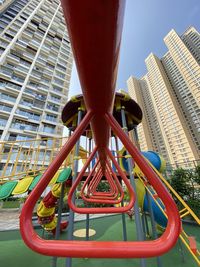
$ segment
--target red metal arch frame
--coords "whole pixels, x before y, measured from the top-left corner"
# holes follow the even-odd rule
[[[102,173],[100,173],[100,175],[96,177],[93,177],[92,181],[95,180],[94,183],[92,183],[88,184],[89,179],[86,179],[86,180],[81,190],[81,195],[85,201],[87,196],[91,199],[95,199],[102,198],[106,200],[107,199],[113,199],[113,200],[119,197],[119,193],[120,194],[120,198],[117,201],[118,203],[122,201],[122,199],[124,196],[124,192],[120,183],[116,175],[113,171],[108,161],[106,164],[106,169],[107,167],[105,174],[106,179],[110,186],[110,192],[100,192],[96,191],[96,189],[102,177]],[[85,190],[87,185],[88,185],[88,188],[86,196],[85,197],[84,190]],[[111,174],[112,172],[112,176]]]
[[[94,176],[92,179],[92,185],[90,182],[88,185],[87,191],[85,195],[83,191],[82,189],[81,191],[81,195],[85,201],[90,201],[91,199],[94,203],[96,201],[94,200],[103,199],[108,200],[110,199],[115,200],[121,191],[121,193],[122,199],[124,194],[122,188],[118,188],[113,179],[110,175],[106,169],[104,176],[105,175],[107,181],[110,187],[110,192],[101,192],[97,191],[97,188],[101,180],[103,175],[101,171],[97,177]]]
[[[122,213],[126,212],[132,208],[135,200],[135,195],[131,185],[128,180],[126,176],[120,168],[120,167],[114,158],[112,154],[109,149],[107,149],[107,153],[110,158],[113,162],[118,172],[125,184],[129,192],[130,197],[130,201],[128,205],[123,207],[111,207],[91,208],[82,208],[76,207],[72,201],[72,197],[81,180],[84,173],[93,157],[94,153],[95,154],[96,148],[91,154],[76,179],[69,192],[68,199],[68,204],[73,211],[79,213],[87,214],[91,213]],[[118,200],[113,203],[113,201],[109,201],[107,200],[106,202],[112,204],[116,204],[121,202],[121,199]],[[105,201],[101,200],[101,202],[99,199],[99,203],[105,203]],[[90,201],[93,202],[95,201]]]
[[[24,206],[20,218],[20,230],[25,243],[32,249],[42,254],[63,257],[122,258],[145,257],[151,257],[160,255],[166,252],[173,247],[177,240],[179,235],[181,226],[179,214],[176,206],[172,198],[165,187],[134,145],[130,141],[119,125],[111,115],[113,107],[114,95],[117,73],[125,4],[125,0],[111,0],[107,1],[103,0],[61,0],[63,8],[70,38],[83,92],[85,104],[88,111],[83,120],[58,155],[47,169],[42,178],[35,188],[31,193]],[[32,212],[37,201],[45,188],[86,128],[89,122],[94,135],[94,139],[97,147],[103,175],[105,171],[105,163],[107,159],[108,147],[111,128],[121,140],[125,147],[142,171],[156,191],[158,195],[164,203],[168,217],[168,224],[162,236],[155,240],[151,241],[137,241],[133,242],[113,241],[106,242],[86,241],[71,241],[45,240],[41,239],[33,229],[32,220]]]

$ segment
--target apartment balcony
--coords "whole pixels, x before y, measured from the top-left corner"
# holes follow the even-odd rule
[[[46,68],[46,62],[37,58],[36,63],[35,61],[35,66],[39,67],[40,68]]]
[[[60,51],[59,57],[60,57],[64,60],[68,60],[69,58],[69,52],[67,51],[68,52]]]
[[[16,101],[16,97],[14,97],[7,95],[3,93],[0,93],[0,101],[4,103],[8,103],[7,102],[13,105],[13,103],[17,102]]]
[[[47,60],[47,62],[48,62],[53,65],[55,65],[57,61],[57,59],[58,58],[49,56]]]
[[[53,104],[47,104],[47,105],[46,109],[49,110],[56,112],[59,112],[59,105],[53,105],[55,104],[51,105]]]
[[[22,33],[22,37],[27,38],[25,39],[31,40],[32,38],[32,34],[28,33],[27,31],[23,31]],[[24,25],[24,22],[23,23]]]
[[[28,69],[24,67],[20,66],[16,66],[14,70],[14,73],[18,74],[24,77],[27,75],[28,71]]]
[[[49,96],[48,101],[49,102],[55,104],[60,104],[61,103],[61,99],[53,98],[52,97],[50,98]]]
[[[33,62],[31,61],[34,59],[35,55],[33,54],[27,53],[29,52],[24,52],[23,55],[23,57],[29,61]]]
[[[36,123],[38,123],[36,124],[40,123],[41,115],[36,114],[32,112],[33,111],[29,109],[27,110],[17,109],[15,115],[18,116],[28,119],[30,123],[30,120],[33,120],[34,121],[33,124]]]
[[[25,79],[24,77],[20,77],[13,74],[11,78],[15,81],[16,81],[21,84],[23,84],[23,83]]]
[[[51,52],[54,52],[57,56],[59,52],[59,49],[54,47],[55,46],[51,46]]]
[[[12,28],[16,30],[17,31],[20,29],[23,24],[18,18],[17,21],[16,19],[14,23],[12,23],[11,28],[12,30]]]
[[[29,28],[33,30],[33,31],[37,31],[37,26],[32,23],[29,23]],[[31,15],[31,12],[30,13]]]
[[[46,43],[51,46],[53,45],[53,38],[46,37],[45,42]]]
[[[11,128],[18,130],[20,130],[26,132],[37,132],[39,127],[37,126],[28,125],[22,124],[16,123],[18,124],[13,123],[11,126]]]
[[[53,69],[47,68],[49,69],[46,68],[43,72],[43,74],[47,74],[51,76],[52,78],[53,73]]]
[[[41,23],[40,22],[39,29],[40,29],[45,32],[46,32],[47,28],[47,26],[46,26]]]
[[[5,89],[9,91],[13,91],[11,92],[14,93],[18,95],[20,90],[21,90],[21,86],[18,86],[10,83],[11,84],[7,83],[9,84],[6,84]]]
[[[57,134],[56,129],[48,129],[44,127],[42,128],[38,131],[39,136],[40,135],[43,136],[47,137],[45,136],[50,137],[61,137]]]
[[[36,92],[35,97],[35,99],[45,102],[47,97],[46,95],[37,94]]]
[[[42,119],[43,124],[44,123],[51,124],[56,126],[60,123],[58,123],[58,119],[57,118],[53,120],[54,119],[49,118],[46,118]]]
[[[63,97],[63,88],[60,90],[54,87],[52,88],[51,88],[50,92],[52,92],[52,93],[61,97]]]
[[[30,68],[31,64],[25,61],[23,61],[22,58],[17,66],[17,68],[20,67],[22,67],[24,71],[28,72]]]
[[[34,50],[38,50],[39,46],[39,43],[37,43],[33,41],[29,42],[29,47],[33,48]]]
[[[40,72],[36,70],[32,70],[31,75],[40,79],[41,79],[42,75],[42,73],[40,73]]]
[[[21,114],[17,113],[15,113],[14,116],[16,119],[24,119],[22,120],[28,121],[28,116],[25,116]]]
[[[43,87],[42,83],[38,88],[38,92],[39,91],[42,93],[48,93],[49,89],[49,86],[45,85]]]
[[[23,101],[20,101],[19,106],[19,107],[24,108],[31,110],[32,105],[33,104],[29,103]]]
[[[59,89],[54,90],[61,93],[62,93],[64,84],[64,81],[62,84],[56,80],[57,81],[53,80],[52,81],[52,85],[54,85],[59,88],[60,88],[60,92]]]
[[[5,119],[0,118],[0,127],[5,127],[7,122],[7,120]]]
[[[26,99],[26,100],[33,101],[34,99],[34,95],[26,91],[27,92],[23,92],[23,97],[27,98]],[[31,106],[32,108],[32,105]]]
[[[19,57],[16,56],[11,54],[8,54],[6,58],[7,62],[18,64],[20,61]]]
[[[15,43],[15,47],[17,50],[21,50],[22,52],[26,49],[27,45],[27,44],[19,40]]]
[[[42,113],[44,109],[45,108],[42,108],[38,106],[32,106],[31,109],[31,111],[40,113],[41,115]]]
[[[44,35],[38,31],[37,30],[34,34],[34,38],[35,37],[41,40],[43,39]],[[40,22],[40,19],[39,19],[37,20],[36,21],[36,22]],[[35,20],[35,15],[34,18]],[[39,12],[39,11],[38,10],[38,12]]]
[[[41,78],[31,73],[30,77],[31,81],[38,83],[39,83]]]
[[[5,32],[7,33],[13,37],[14,37],[17,31],[10,30],[12,29],[11,28]]]
[[[5,41],[8,41],[10,43],[13,39],[13,37],[9,36],[4,34],[4,35],[0,37]]]
[[[4,68],[5,69],[1,68],[3,69],[0,69],[0,77],[8,79],[11,79],[13,72]]]
[[[54,76],[57,80],[58,78],[60,82],[63,83],[64,82],[66,77],[66,73],[64,74],[60,73],[56,68],[56,72]]]
[[[47,47],[49,46],[43,45],[41,50],[43,54],[46,54],[48,56],[50,53],[50,49],[52,48]]]
[[[43,77],[44,76],[51,79],[53,74],[53,71],[48,71],[50,70],[45,69],[43,73]]]
[[[0,111],[4,113],[6,115],[7,115],[11,112],[12,108],[12,107],[5,105],[0,105]]]
[[[67,63],[66,60],[62,60],[59,56],[57,62],[62,65],[65,66],[66,66]]]
[[[20,27],[21,27],[21,25],[20,26],[18,22],[15,21],[15,23],[14,23],[10,26],[10,30],[14,31],[14,32],[18,32]],[[16,25],[18,25],[16,26]],[[17,27],[17,26],[19,26]]]
[[[67,68],[62,67],[62,68],[57,65],[56,67],[56,71],[62,72],[60,73],[63,74],[65,77],[67,69]]]

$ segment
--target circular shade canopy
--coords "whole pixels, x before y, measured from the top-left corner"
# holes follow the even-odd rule
[[[128,131],[132,130],[134,126],[139,124],[142,120],[142,111],[140,107],[127,93],[123,92],[118,92],[115,94],[115,98],[113,111],[113,115],[120,125],[122,128],[121,109],[124,109],[127,123]],[[63,109],[62,114],[62,120],[65,126],[74,131],[76,129],[77,125],[77,121],[78,111],[81,110],[82,112],[82,118],[84,117],[87,111],[85,107],[83,96],[84,95],[79,95],[72,97],[67,103]],[[84,135],[88,132],[90,132],[90,126],[88,126]]]

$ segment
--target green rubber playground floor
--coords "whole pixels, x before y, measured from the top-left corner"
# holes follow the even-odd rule
[[[26,247],[21,238],[19,231],[15,230],[11,231],[0,232],[0,266],[4,267],[52,267],[52,258],[47,256],[40,255],[32,251]],[[90,220],[90,227],[96,231],[96,235],[90,238],[92,240],[122,240],[122,229],[121,216],[117,215],[101,218]],[[190,254],[181,243],[181,241],[178,241],[175,247],[168,253],[162,256],[161,255],[162,267],[196,267],[197,265]],[[140,259],[72,259],[72,267],[107,267],[111,266],[120,267],[140,267]],[[135,224],[133,219],[132,221],[126,216],[127,230],[130,234],[128,236],[128,240],[136,240]],[[199,241],[200,239],[200,227],[189,225],[185,225],[184,228],[190,235],[195,235]],[[157,267],[156,258],[147,259],[147,267]],[[66,259],[62,258],[58,258],[57,267],[65,267],[65,263]],[[85,228],[85,222],[77,222],[75,225],[75,230]],[[61,239],[66,239],[67,233],[66,231],[61,234]],[[40,234],[41,234],[41,230],[37,230]],[[75,239],[84,240],[81,238],[77,238]],[[200,243],[198,243],[198,247],[200,247]],[[181,246],[182,248],[182,256],[181,253]]]

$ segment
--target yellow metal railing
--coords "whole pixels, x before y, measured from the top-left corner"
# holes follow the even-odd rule
[[[66,137],[62,138],[53,138],[37,139],[14,141],[8,141],[0,142],[0,164],[1,168],[0,173],[0,184],[6,181],[18,179],[22,177],[30,174],[34,175],[45,170],[46,168],[60,150],[63,144],[67,139]]]
[[[1,165],[0,174],[0,184],[12,180],[18,180],[26,176],[31,175],[35,176],[35,175],[44,171],[52,161],[65,143],[68,139],[68,137],[62,137],[60,138],[47,138],[26,140],[14,141],[8,141],[0,142],[0,167]],[[73,172],[73,164],[75,159],[74,154],[74,147],[71,152],[63,163],[61,167],[67,166],[71,167]],[[79,153],[79,159],[82,159],[83,162],[87,159],[87,151],[80,146]]]
[[[197,253],[195,254],[191,249],[189,243],[189,237],[184,230],[183,228],[179,237],[194,259],[200,267],[200,252],[197,248]],[[164,210],[160,204],[157,200],[157,199],[144,181],[144,180],[140,173],[137,173],[137,175],[140,180],[143,184],[147,191],[151,196],[154,200],[156,204],[166,218],[167,218],[167,215]],[[195,220],[197,217],[197,223],[199,223],[199,219],[178,194],[173,188],[173,192],[174,190],[176,194],[176,198],[178,196],[181,201],[182,204],[185,203],[184,208],[185,209],[180,210],[179,213],[181,218],[189,214],[193,215],[191,214],[191,210],[194,216],[192,216]],[[159,174],[159,177],[162,176],[158,171],[156,170]],[[166,180],[163,177],[162,178],[162,180]],[[154,170],[156,169],[154,168],[153,168]]]
[[[196,222],[200,225],[200,219],[198,217],[187,204],[181,197],[173,188],[169,183],[158,171],[147,159],[146,160],[162,181],[170,191],[173,196],[175,196],[177,200],[181,203],[184,208],[180,211],[180,214],[181,218],[185,217],[185,216],[190,214]]]

